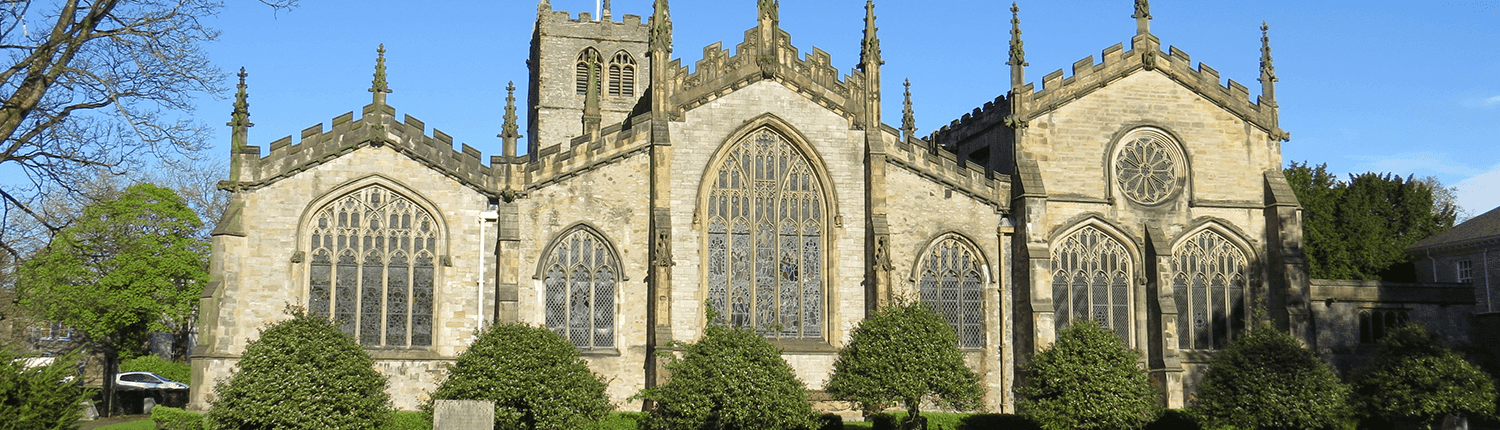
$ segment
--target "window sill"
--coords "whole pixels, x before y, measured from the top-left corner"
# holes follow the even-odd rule
[[[778,339],[768,339],[769,342],[785,353],[814,354],[837,354],[838,348],[834,347],[823,340],[799,339],[790,339],[786,340]]]
[[[366,348],[367,352],[373,360],[424,360],[443,359],[445,358],[434,351],[425,349],[406,349],[384,348]]]
[[[580,356],[589,357],[617,357],[621,355],[619,349],[611,347],[612,348],[578,348],[577,351]]]

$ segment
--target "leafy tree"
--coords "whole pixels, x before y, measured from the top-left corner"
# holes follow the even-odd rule
[[[1457,207],[1443,206],[1434,199],[1434,191],[1441,189],[1440,185],[1387,174],[1368,173],[1350,176],[1348,181],[1341,181],[1326,171],[1326,165],[1312,166],[1295,163],[1283,171],[1303,207],[1304,241],[1311,277],[1327,279],[1361,279],[1415,282],[1415,270],[1403,249],[1417,241],[1453,225]]]
[[[1353,384],[1356,408],[1365,417],[1388,421],[1401,420],[1416,420],[1431,428],[1441,422],[1443,415],[1454,414],[1485,417],[1493,417],[1495,412],[1496,389],[1490,376],[1443,345],[1433,333],[1416,323],[1410,323],[1388,332],[1378,345],[1377,355],[1371,365],[1357,372]]]
[[[147,183],[132,186],[115,198],[86,207],[78,221],[59,232],[47,246],[21,266],[17,294],[19,303],[36,317],[73,327],[82,344],[105,356],[104,377],[107,403],[112,410],[113,375],[121,351],[139,350],[150,332],[170,332],[185,325],[207,280],[208,246],[193,234],[202,225],[197,216],[173,191]]]
[[[1139,354],[1125,346],[1123,339],[1093,321],[1077,321],[1059,331],[1057,340],[1046,350],[1036,355],[1024,368],[1027,380],[1017,391],[1021,396],[1018,406],[1023,413],[1048,430],[1094,429],[1139,429],[1154,421],[1162,412],[1159,403],[1160,394],[1151,386],[1146,370],[1138,363]]]
[[[209,427],[217,429],[371,429],[384,425],[391,416],[390,397],[385,391],[386,379],[373,368],[373,361],[352,337],[342,332],[328,319],[307,315],[304,309],[288,308],[291,319],[270,325],[261,330],[260,337],[248,344],[231,379],[215,387],[216,398],[208,415]]]
[[[921,403],[932,399],[959,410],[968,410],[977,407],[982,394],[977,377],[964,363],[955,332],[927,303],[911,301],[882,308],[862,321],[853,331],[850,342],[840,352],[825,388],[828,393],[838,398],[854,402],[867,411],[879,411],[897,405],[907,409],[905,428],[919,421]]]
[[[817,424],[803,384],[793,375],[791,367],[781,356],[781,351],[751,329],[730,327],[719,323],[710,323],[704,329],[704,336],[696,344],[684,345],[681,359],[668,354],[666,367],[671,376],[669,383],[642,391],[637,397],[656,403],[655,407],[641,422],[641,428],[653,430],[692,429],[783,429],[816,428]],[[707,321],[720,321],[711,311]]]
[[[76,383],[66,382],[76,375],[78,366],[82,360],[82,354],[78,351],[57,357],[50,364],[27,369],[27,360],[9,347],[0,347],[0,430],[23,429],[77,429],[83,414],[81,403],[91,397],[92,393]]]
[[[603,419],[612,407],[604,393],[606,385],[579,356],[575,346],[550,329],[517,324],[491,326],[482,332],[468,350],[459,355],[448,376],[431,396],[433,400],[445,399],[464,400],[491,400],[495,402],[495,429],[580,429],[589,428]],[[430,402],[422,407],[430,415],[433,406]]]
[[[1237,339],[1214,358],[1199,388],[1197,404],[1191,410],[1211,427],[1233,426],[1238,429],[1329,429],[1343,425],[1349,418],[1348,396],[1351,390],[1337,378],[1330,366],[1288,334],[1267,324],[1261,324]]]
[[[0,3],[0,56],[10,60],[0,71],[0,166],[25,176],[26,180],[0,182],[0,205],[6,213],[0,228],[0,248],[18,258],[25,253],[11,244],[13,217],[29,217],[40,222],[48,231],[59,232],[64,226],[47,221],[34,206],[48,195],[78,194],[76,186],[100,167],[116,174],[151,157],[166,158],[198,150],[208,135],[204,125],[177,118],[179,113],[192,113],[194,93],[222,91],[223,72],[210,63],[200,44],[216,39],[217,31],[203,24],[223,6],[217,0],[7,0]],[[291,7],[296,0],[260,0],[275,8]]]

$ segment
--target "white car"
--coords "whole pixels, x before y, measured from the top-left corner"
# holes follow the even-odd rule
[[[170,380],[166,378],[151,372],[124,372],[116,374],[116,388],[122,390],[186,390],[189,388],[187,384]]]

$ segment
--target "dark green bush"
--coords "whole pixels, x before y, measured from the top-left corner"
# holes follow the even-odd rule
[[[215,388],[217,396],[208,415],[210,426],[215,429],[366,429],[379,428],[391,419],[390,396],[385,392],[386,380],[374,369],[372,360],[353,338],[340,331],[327,319],[307,315],[303,309],[289,309],[292,318],[263,328],[259,338],[248,344],[231,379]]]
[[[1261,324],[1238,338],[1212,360],[1199,389],[1197,402],[1191,412],[1211,427],[1233,426],[1239,429],[1326,429],[1343,425],[1349,418],[1348,404],[1349,388],[1338,379],[1331,367],[1289,334],[1266,324]]]
[[[818,417],[818,430],[843,430],[843,420],[840,415],[829,413],[825,413]]]
[[[1041,427],[1027,417],[1020,415],[987,413],[970,415],[961,419],[956,427],[957,430],[991,430],[995,429],[1018,430],[1041,430]]]
[[[1138,364],[1138,353],[1126,347],[1120,336],[1092,321],[1075,321],[1058,332],[1057,339],[1048,349],[1036,355],[1024,368],[1027,383],[1016,390],[1021,396],[1018,406],[1021,411],[1044,428],[1050,430],[1098,429],[1123,430],[1138,429],[1154,421],[1160,415],[1159,392],[1152,387],[1145,369]]]
[[[584,429],[598,423],[612,408],[605,394],[606,384],[588,368],[587,363],[579,357],[575,346],[557,334],[544,328],[515,324],[505,324],[487,328],[470,347],[457,358],[447,377],[432,395],[432,400],[490,400],[495,402],[496,429]],[[428,413],[432,413],[432,401],[422,407]]]
[[[854,402],[867,411],[879,411],[898,405],[904,407],[910,417],[920,417],[919,406],[925,401],[936,401],[939,405],[961,410],[976,408],[982,395],[977,376],[964,364],[956,335],[947,322],[924,302],[908,302],[885,307],[861,321],[852,333],[850,342],[840,351],[824,390],[836,398]]]
[[[1473,417],[1494,417],[1497,390],[1491,377],[1442,344],[1432,332],[1417,324],[1411,323],[1390,331],[1379,343],[1376,357],[1369,367],[1357,371],[1353,379],[1354,402],[1362,418],[1384,421],[1399,421],[1418,422],[1430,426],[1440,423],[1445,414],[1461,414]]]
[[[1178,409],[1168,409],[1159,419],[1145,427],[1145,430],[1203,430],[1203,428],[1196,419],[1189,411]]]
[[[164,430],[205,430],[205,420],[204,415],[182,409],[163,406],[157,406],[151,409],[150,415],[151,419],[155,424],[157,429]]]
[[[646,414],[642,412],[612,412],[607,415],[605,419],[590,429],[593,430],[637,430],[639,421],[644,419]]]
[[[70,376],[77,377],[77,367],[83,356],[77,351],[55,358],[51,364],[26,369],[26,358],[7,347],[0,347],[0,429],[76,429],[83,414],[81,403],[92,396],[92,390],[86,389],[74,382],[65,382]]]
[[[693,429],[698,430],[727,429],[784,429],[813,428],[817,426],[803,383],[795,378],[790,367],[780,355],[780,351],[762,336],[747,329],[732,328],[719,324],[707,324],[704,337],[695,344],[686,345],[681,359],[668,355],[669,382],[659,387],[643,390],[637,397],[655,402],[656,406],[641,424],[642,428],[656,430]]]
[[[173,381],[190,384],[191,366],[186,363],[169,361],[152,354],[148,354],[120,362],[119,372],[129,372],[142,371],[155,373]]]

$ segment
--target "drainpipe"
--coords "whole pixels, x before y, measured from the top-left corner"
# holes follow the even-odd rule
[[[478,280],[476,311],[476,323],[475,340],[484,323],[484,304],[483,300],[485,291],[486,245],[487,240],[486,231],[487,223],[498,221],[498,212],[492,211],[481,212],[479,221],[481,229],[480,239],[479,263],[477,268]]]
[[[1487,312],[1494,312],[1494,307],[1493,300],[1491,296],[1491,292],[1492,286],[1489,275],[1489,268],[1487,256],[1488,250],[1487,248],[1483,250],[1483,257],[1482,257],[1484,269]]]

